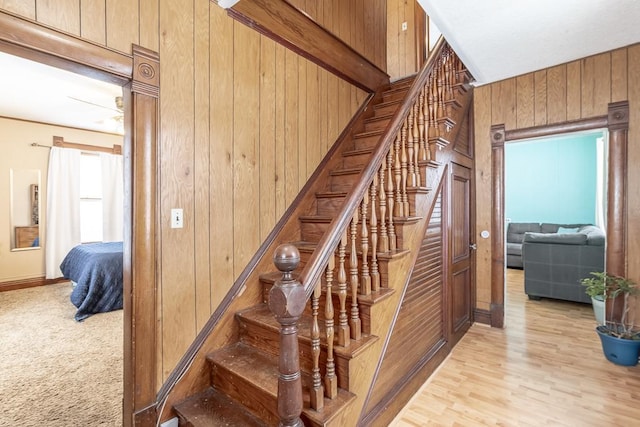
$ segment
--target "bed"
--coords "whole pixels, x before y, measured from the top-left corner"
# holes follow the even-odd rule
[[[70,297],[71,302],[78,308],[75,316],[76,321],[82,321],[93,314],[122,309],[123,303],[123,242],[110,242],[106,243],[95,243],[78,245],[71,250],[62,261],[60,268],[65,278],[76,283]]]

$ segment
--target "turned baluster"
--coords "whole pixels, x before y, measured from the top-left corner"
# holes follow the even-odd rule
[[[413,164],[414,156],[414,135],[413,130],[415,118],[414,110],[412,107],[408,114],[407,123],[407,135],[406,144],[407,150],[406,150],[408,162],[407,179],[409,180],[404,184],[409,187],[416,187],[416,179],[414,163]],[[405,211],[405,215],[407,215],[409,211]]]
[[[390,149],[387,156],[387,187],[386,191],[388,208],[387,211],[388,227],[387,225],[389,240],[389,251],[396,251],[396,239],[395,230],[393,222],[394,208],[394,190],[392,176],[392,168],[394,153],[395,150]]]
[[[428,100],[428,109],[429,113],[428,122],[428,137],[429,139],[433,138],[437,136],[437,124],[435,118],[435,98],[433,93],[434,89],[433,79],[430,79],[429,91]]]
[[[418,118],[419,142],[419,153],[418,157],[420,161],[424,161],[429,160],[429,152],[426,148],[425,129],[425,117],[426,113],[425,108],[425,87],[421,89],[419,97]]]
[[[332,297],[333,273],[335,265],[335,257],[331,256],[328,263],[326,275],[326,287],[325,318],[325,322],[327,345],[327,355],[325,381],[325,396],[332,399],[337,396],[338,392],[337,387],[337,377],[335,372],[334,351],[334,313]]]
[[[369,232],[367,225],[368,207],[369,203],[368,194],[365,194],[361,204],[361,215],[362,219],[361,230],[361,247],[362,255],[360,287],[360,293],[364,295],[370,295],[371,291],[371,280],[368,261],[369,242],[368,238]]]
[[[318,318],[319,304],[321,293],[321,281],[318,281],[311,298],[312,322],[310,334],[311,336],[311,349],[313,365],[312,370],[312,385],[310,391],[310,407],[316,410],[321,410],[324,405],[324,399],[323,401],[324,392],[322,384],[322,378],[320,372],[319,362],[320,350],[320,335]],[[327,272],[328,277],[329,272]]]
[[[437,85],[436,83],[437,91],[437,102],[436,117],[441,118],[445,117],[444,106],[444,91],[443,84],[444,86],[442,69],[440,67],[437,71]]]
[[[276,282],[270,291],[269,308],[280,325],[280,346],[277,402],[278,414],[280,418],[279,426],[296,427],[304,427],[300,417],[303,407],[301,373],[300,375],[298,340],[298,321],[304,310],[306,302],[305,290],[301,283],[293,278],[292,272],[299,265],[300,257],[298,249],[292,244],[283,244],[276,249],[273,256],[273,261],[275,265],[282,274],[282,278]]]
[[[402,208],[403,209],[401,194],[402,188],[401,182],[402,180],[401,155],[401,142],[402,138],[401,134],[398,134],[394,142],[394,167],[395,189],[395,207],[394,216],[403,216]]]
[[[407,182],[408,172],[407,163],[408,165],[407,144],[408,146],[407,135],[409,131],[408,119],[405,119],[401,134],[401,169],[400,192],[400,197],[397,201],[400,207],[399,212],[399,216],[403,217],[408,216]]]
[[[348,318],[346,306],[347,290],[347,280],[345,264],[347,237],[347,232],[345,229],[339,246],[338,253],[338,295],[340,306],[339,313],[338,336],[338,344],[343,347],[348,347],[350,344],[350,332],[348,324]]]
[[[412,131],[413,135],[413,155],[411,161],[413,163],[414,177],[413,181],[412,186],[416,187],[421,185],[422,179],[420,175],[419,158],[419,124],[418,126],[419,118],[419,99],[413,104],[413,111],[414,119]]]
[[[350,258],[351,294],[351,314],[349,323],[351,332],[350,333],[352,339],[356,340],[360,340],[361,336],[361,322],[359,317],[358,298],[359,279],[358,276],[358,262],[356,238],[357,232],[357,228],[359,220],[358,215],[358,209],[356,209],[351,222],[351,251]]]
[[[379,197],[380,213],[380,252],[389,252],[389,238],[386,224],[387,206],[387,199],[385,185],[386,163],[384,159],[383,159],[379,173],[379,179],[380,193]],[[374,246],[374,253],[376,249]]]
[[[376,204],[378,185],[378,175],[376,174],[370,187],[371,201],[371,213],[370,217],[371,235],[371,247],[372,251],[371,262],[371,291],[376,292],[379,290],[380,280],[377,257],[378,229],[378,224]]]

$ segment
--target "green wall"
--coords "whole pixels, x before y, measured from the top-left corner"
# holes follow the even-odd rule
[[[572,224],[570,223],[595,223],[596,193],[596,139],[602,136],[602,132],[596,133],[531,140],[521,142],[507,143],[505,150],[505,218],[514,222],[542,222]]]

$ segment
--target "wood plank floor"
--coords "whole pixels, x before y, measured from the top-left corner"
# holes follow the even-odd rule
[[[446,360],[391,424],[395,427],[416,426],[473,426],[477,425],[506,426],[640,426],[640,367],[621,367],[608,362],[602,353],[600,342],[594,330],[596,325],[590,305],[543,299],[539,301],[529,301],[524,293],[522,271],[507,269],[506,329],[495,329],[475,323]]]

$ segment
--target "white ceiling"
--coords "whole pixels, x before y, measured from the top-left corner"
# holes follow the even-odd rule
[[[424,9],[465,64],[476,80],[476,84],[484,84],[542,69],[606,51],[640,42],[640,1],[635,0],[418,0]]]
[[[122,134],[122,112],[116,108],[115,98],[122,95],[122,89],[118,86],[0,52],[0,116],[15,118],[103,132]]]
[[[563,63],[587,56],[640,42],[640,0],[418,0],[476,79],[476,84],[485,84]],[[123,94],[120,87],[0,52],[0,116],[11,117],[91,130],[122,134],[121,115],[115,104],[115,97]]]

